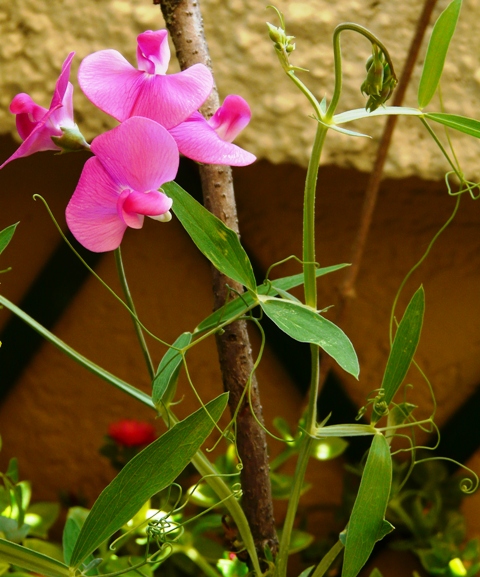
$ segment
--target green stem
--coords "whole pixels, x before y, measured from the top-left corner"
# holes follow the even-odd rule
[[[276,577],[284,577],[287,571],[288,555],[292,531],[311,450],[312,437],[316,423],[316,409],[319,385],[319,347],[311,344],[311,377],[308,408],[306,418],[306,434],[301,445],[294,478],[294,482],[281,537],[275,572]],[[317,309],[315,245],[315,201],[318,172],[322,150],[328,128],[318,123],[316,134],[308,167],[305,185],[304,200],[303,233],[303,260],[305,301],[307,305]],[[293,81],[294,75],[288,74]],[[301,89],[301,83],[296,83]]]
[[[145,338],[137,316],[133,299],[127,281],[120,248],[119,246],[114,252],[115,254],[115,261],[120,282],[128,305],[139,344],[142,351],[151,380],[153,380],[155,376],[155,371]]]
[[[315,260],[315,205],[316,189],[320,159],[328,128],[318,123],[314,144],[308,167],[305,186],[304,199],[303,226],[303,258],[304,282],[305,304],[315,309],[317,301],[316,278],[316,272],[317,264]]]
[[[322,559],[317,567],[311,577],[323,577],[344,547],[344,546],[339,539],[333,546]]]
[[[275,571],[275,577],[285,577],[287,573],[287,566],[291,536],[296,515],[301,492],[314,438],[309,434],[304,434],[303,442],[300,449],[294,476],[294,481],[284,522]],[[311,387],[309,397],[309,403],[307,413],[307,424],[310,420],[315,426],[316,414],[316,409],[319,375],[319,363],[318,346],[311,344],[311,358],[312,364]]]
[[[332,99],[325,116],[325,121],[331,123],[340,98],[342,87],[342,65],[340,41],[340,33],[345,30],[350,30],[359,33],[378,46],[384,54],[391,71],[392,76],[396,79],[393,64],[388,51],[384,44],[371,32],[362,26],[354,23],[347,22],[339,25],[335,29],[333,37],[334,62],[335,72],[335,81],[334,92]]]
[[[395,314],[395,311],[399,297],[406,283],[413,273],[417,270],[427,257],[433,246],[439,237],[452,222],[458,210],[461,196],[460,195],[456,197],[455,206],[450,216],[440,229],[436,233],[422,256],[414,266],[410,270],[404,278],[400,285],[394,300],[391,311],[389,328],[390,340],[391,345],[393,341],[393,330]]]
[[[438,138],[436,134],[425,119],[424,117],[419,117],[422,123],[430,134],[446,159],[461,182],[462,182],[464,178],[462,173],[458,169],[458,168],[455,164],[451,159],[446,150]]]

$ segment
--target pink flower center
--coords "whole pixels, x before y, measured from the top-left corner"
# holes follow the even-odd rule
[[[127,188],[122,191],[117,202],[117,210],[120,218],[124,221],[126,225],[135,228],[141,228],[143,221],[143,215],[157,217],[168,212],[172,204],[172,200],[162,193],[156,190],[152,190],[144,192],[140,192]]]

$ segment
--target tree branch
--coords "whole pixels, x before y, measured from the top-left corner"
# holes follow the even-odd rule
[[[241,403],[237,418],[237,446],[243,465],[241,477],[243,495],[242,504],[251,529],[259,556],[264,558],[264,550],[267,545],[275,556],[278,544],[275,527],[271,494],[266,436],[262,427],[263,419],[258,387],[253,368],[251,347],[245,321],[230,324],[222,335],[217,335],[217,345],[224,386],[230,394],[229,402],[232,415],[237,409],[239,402]],[[211,69],[211,62],[205,38],[202,19],[198,0],[154,0],[154,4],[159,4],[176,49],[176,54],[182,70],[200,62]],[[238,233],[238,223],[231,167],[216,165],[201,165],[199,168],[205,207]],[[228,295],[227,283],[235,292],[243,292],[242,286],[213,269],[214,308],[218,309],[224,304]],[[207,119],[219,108],[218,92],[215,85],[211,95],[200,110]],[[250,380],[251,390],[250,396],[253,414],[248,399],[248,394],[242,399],[245,387]]]

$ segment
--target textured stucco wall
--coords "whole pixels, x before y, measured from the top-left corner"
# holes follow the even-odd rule
[[[150,0],[14,0],[0,0],[0,132],[14,132],[14,120],[7,110],[11,99],[19,91],[29,92],[40,104],[47,105],[61,64],[69,51],[77,51],[74,74],[82,57],[97,49],[116,48],[134,62],[135,36],[144,30],[164,27],[158,7],[151,4]],[[239,142],[260,157],[277,163],[286,161],[306,165],[315,125],[309,105],[281,71],[266,31],[265,20],[276,23],[276,17],[263,0],[202,0],[206,30],[221,95],[237,92],[250,102],[255,116]],[[292,59],[293,64],[311,69],[311,73],[301,76],[318,97],[331,96],[333,74],[332,31],[338,23],[350,20],[366,26],[379,35],[390,49],[400,72],[422,3],[415,0],[362,2],[356,0],[277,0],[276,4],[285,14],[289,33],[296,36],[297,50]],[[480,37],[475,28],[479,6],[479,0],[466,0],[445,69],[444,90],[445,107],[449,112],[480,117]],[[385,170],[388,175],[398,177],[415,174],[424,178],[440,178],[447,169],[447,165],[416,119],[401,119]],[[364,74],[364,63],[370,52],[369,43],[352,32],[343,35],[345,87],[339,110],[362,107],[364,100],[359,90]],[[368,172],[376,147],[376,140],[332,134],[323,161]],[[93,137],[112,123],[88,103],[77,87],[75,101],[77,122],[88,137]],[[465,172],[472,177],[480,177],[480,167],[477,162],[479,145],[469,139],[454,136],[457,151]],[[377,138],[380,133],[383,119],[358,122],[358,128]],[[405,104],[415,106],[420,64],[416,70]],[[445,8],[447,0],[440,0],[435,15]],[[438,103],[434,102],[428,110],[438,110]]]

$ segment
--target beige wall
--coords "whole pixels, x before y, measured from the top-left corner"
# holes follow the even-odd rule
[[[77,53],[72,69],[74,78],[81,59],[93,51],[108,48],[117,49],[134,63],[137,34],[145,30],[165,27],[158,8],[149,0],[27,0],[0,0],[0,133],[14,132],[14,123],[7,107],[15,94],[22,91],[30,94],[45,107],[50,102],[52,90],[63,60],[71,50]],[[239,141],[260,157],[276,163],[289,162],[306,166],[315,128],[311,107],[281,70],[267,34],[266,20],[277,24],[275,15],[263,0],[201,0],[206,31],[213,59],[215,73],[221,96],[236,92],[248,100],[253,110],[253,121]],[[353,21],[372,29],[387,45],[400,72],[422,7],[422,2],[407,0],[401,3],[390,0],[368,3],[351,0],[279,0],[275,3],[285,14],[289,32],[296,37],[297,49],[291,62],[312,72],[299,75],[319,99],[332,96],[333,64],[331,40],[335,25],[347,21]],[[463,3],[461,18],[450,51],[442,84],[445,108],[448,112],[479,118],[480,38],[476,26],[478,19],[478,0],[468,0]],[[385,168],[390,176],[401,177],[412,175],[437,179],[449,168],[417,120],[402,118]],[[370,169],[383,119],[356,122],[356,129],[373,136],[374,140],[333,134],[323,162],[366,171]],[[348,31],[342,37],[344,64],[344,92],[338,111],[363,107],[365,102],[359,90],[365,74],[365,62],[370,53],[369,42]],[[90,139],[113,122],[88,104],[74,79],[77,123]],[[455,135],[454,140],[464,172],[472,178],[480,178],[478,142]],[[405,101],[406,106],[415,106],[422,59],[426,49],[426,42]],[[434,17],[448,4],[447,0],[439,0]],[[438,99],[434,99],[428,110],[440,110]],[[418,160],[417,146],[422,149],[422,162]]]

